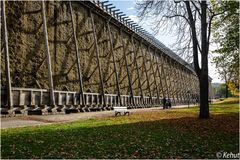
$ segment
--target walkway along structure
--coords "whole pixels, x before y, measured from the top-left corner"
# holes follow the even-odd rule
[[[170,98],[173,105],[196,103],[198,100],[199,87],[198,80],[193,68],[186,62],[165,46],[133,21],[118,9],[107,1],[93,1],[35,2],[21,1],[9,2],[1,1],[1,105],[1,114],[16,113],[33,113],[42,114],[42,112],[65,111],[65,112],[78,111],[86,111],[111,109],[115,106],[126,106],[130,108],[152,107],[161,105],[163,97]]]

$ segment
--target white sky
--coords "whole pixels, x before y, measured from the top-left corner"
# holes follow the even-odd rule
[[[150,33],[152,33],[148,22],[147,21],[139,22],[139,20],[137,16],[137,12],[135,8],[135,0],[109,0],[109,3],[112,3],[118,9],[128,16],[135,22],[137,23]],[[219,78],[219,74],[216,71],[215,65],[211,63],[212,59],[214,55],[213,56],[210,52],[209,57],[209,76],[213,79],[212,82],[213,83],[225,83]],[[161,35],[159,34],[155,36],[158,40],[168,47],[170,48],[170,47],[175,41],[173,35]],[[210,46],[210,50],[213,50],[214,46]]]

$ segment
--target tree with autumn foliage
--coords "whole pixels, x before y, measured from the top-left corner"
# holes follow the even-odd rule
[[[227,91],[230,90],[233,95],[239,94],[239,2],[237,1],[222,1],[221,3],[213,0],[214,8],[216,11],[221,12],[225,11],[225,13],[215,18],[213,25],[213,35],[214,41],[219,47],[213,52],[217,54],[216,58],[215,56],[214,58],[214,62],[216,66],[217,70],[221,77],[221,79],[225,81],[226,85],[226,97],[228,97]]]

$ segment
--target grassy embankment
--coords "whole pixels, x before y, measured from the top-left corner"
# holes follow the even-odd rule
[[[70,123],[58,124],[22,128],[6,129],[1,129],[1,158],[55,158],[147,158],[217,158],[215,153],[222,151],[235,153],[239,153],[239,106],[238,99],[230,99],[215,103],[210,105],[211,118],[204,120],[198,119],[198,108],[173,109],[169,110],[158,110],[150,112],[135,113],[129,116],[124,116],[92,119],[79,121]]]

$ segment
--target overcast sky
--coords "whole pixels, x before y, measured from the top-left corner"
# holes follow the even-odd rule
[[[152,33],[148,22],[147,21],[139,22],[139,20],[137,16],[137,12],[135,8],[135,0],[109,0],[109,3],[112,3],[118,9],[119,9],[132,19],[133,21],[137,23],[150,33]],[[211,62],[213,55],[210,54],[209,57],[209,74],[212,79],[213,79],[212,82],[215,83],[223,83],[223,81],[219,79],[219,75],[216,71],[216,69],[212,63]],[[168,47],[170,48],[170,47],[175,41],[173,35],[163,35],[159,34],[155,36],[158,40]],[[210,45],[210,49],[214,47],[211,47]]]

